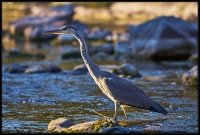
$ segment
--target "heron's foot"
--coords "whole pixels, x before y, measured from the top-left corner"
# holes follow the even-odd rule
[[[125,118],[128,119],[128,117],[129,116],[125,115]]]
[[[113,124],[114,124],[114,125],[119,123],[119,122],[116,118],[110,117],[109,117],[105,120],[107,120]]]

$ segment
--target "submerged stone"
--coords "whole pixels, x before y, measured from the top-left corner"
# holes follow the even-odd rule
[[[25,71],[26,74],[39,73],[57,73],[62,71],[62,69],[55,65],[50,64],[48,65],[37,65],[29,66]]]

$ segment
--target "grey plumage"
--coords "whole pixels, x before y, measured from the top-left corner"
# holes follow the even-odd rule
[[[45,33],[54,34],[70,34],[72,35],[79,41],[80,45],[80,49],[81,55],[86,66],[90,74],[94,80],[97,85],[99,86],[100,90],[114,102],[115,106],[115,113],[114,117],[116,120],[117,116],[117,114],[118,104],[121,107],[126,117],[127,117],[127,115],[125,109],[122,105],[127,105],[129,106],[136,107],[144,109],[161,113],[167,115],[167,112],[161,105],[154,101],[146,95],[143,91],[128,80],[117,76],[113,74],[102,70],[94,63],[89,55],[88,56],[87,46],[83,36],[82,35],[74,26],[67,25],[60,28],[59,29],[45,32]]]

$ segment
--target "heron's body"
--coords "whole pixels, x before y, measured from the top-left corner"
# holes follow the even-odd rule
[[[117,115],[118,105],[120,105],[120,106],[124,112],[126,117],[127,117],[125,110],[123,106],[124,105],[146,109],[152,111],[158,112],[166,115],[167,111],[161,106],[146,95],[143,91],[128,80],[120,77],[114,74],[102,70],[93,62],[91,58],[88,54],[86,43],[83,36],[82,36],[80,32],[73,27],[71,26],[64,26],[57,30],[51,31],[47,33],[58,34],[68,34],[69,30],[68,32],[67,30],[71,29],[70,34],[74,35],[79,42],[80,44],[80,49],[81,55],[86,66],[91,76],[102,92],[107,96],[114,102],[115,106],[115,113],[114,118],[116,119]],[[64,30],[66,30],[66,33],[65,32]]]

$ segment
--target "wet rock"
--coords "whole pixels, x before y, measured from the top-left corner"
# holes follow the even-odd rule
[[[119,126],[117,126],[109,128],[101,129],[99,133],[131,133],[129,132],[134,133],[128,130],[127,129],[127,128]]]
[[[73,70],[72,74],[78,75],[83,74],[87,74],[88,73],[87,66],[86,68],[85,64],[80,64],[82,65],[78,65],[73,68]]]
[[[90,31],[89,34],[87,36],[88,39],[91,40],[105,40],[107,36],[112,35],[112,33],[110,31],[104,30],[100,28],[96,27],[97,28],[92,29],[91,33]]]
[[[195,65],[192,69],[182,75],[182,83],[185,85],[192,86],[196,86],[198,83],[198,67],[196,66]]]
[[[111,128],[111,127],[119,124],[115,123],[114,123],[110,120],[101,119],[96,121],[91,121],[77,124],[73,125],[68,128],[63,129],[62,132],[65,133],[96,133],[100,132],[103,127],[103,129],[106,128]]]
[[[13,65],[9,65],[5,70],[6,72],[13,73],[24,73],[24,72],[28,67],[28,65],[16,64],[11,64]]]
[[[65,118],[59,118],[54,120],[53,120],[49,123],[48,128],[48,132],[61,132],[62,130],[62,128],[67,128],[73,125],[73,122],[72,121]]]
[[[94,53],[102,52],[108,54],[113,54],[114,50],[113,45],[111,44],[102,44],[104,45],[94,46],[92,47],[90,51],[92,52],[90,53],[96,54]]]
[[[197,47],[197,29],[194,25],[183,20],[178,18],[172,17],[159,17],[157,18],[137,26],[133,26],[129,27],[129,28],[131,35],[130,40],[132,51],[132,56],[137,57],[150,58],[154,60],[184,60],[188,59],[190,55],[194,52]]]
[[[73,6],[68,4],[69,5],[65,5],[53,7],[46,9],[41,9],[40,8],[41,12],[35,13],[26,17],[20,19],[15,21],[10,24],[10,33],[12,33],[14,35],[24,35],[24,33],[26,33],[26,37],[30,37],[27,35],[32,35],[32,38],[34,34],[30,34],[31,32],[26,32],[29,31],[33,31],[33,33],[38,33],[39,30],[40,32],[41,27],[46,27],[44,26],[50,25],[57,26],[58,24],[61,25],[69,23],[72,21],[72,18],[74,14],[74,11]],[[26,28],[30,28],[29,29],[25,31]],[[35,28],[40,27],[37,29]]]
[[[133,65],[127,63],[125,64],[124,64],[113,70],[113,74],[114,73],[118,75],[122,75],[134,77],[141,77],[140,73],[139,73]]]
[[[46,65],[40,64],[42,65],[32,65],[27,68],[24,73],[28,74],[39,73],[57,73],[62,71],[62,69],[55,65],[50,64]]]

